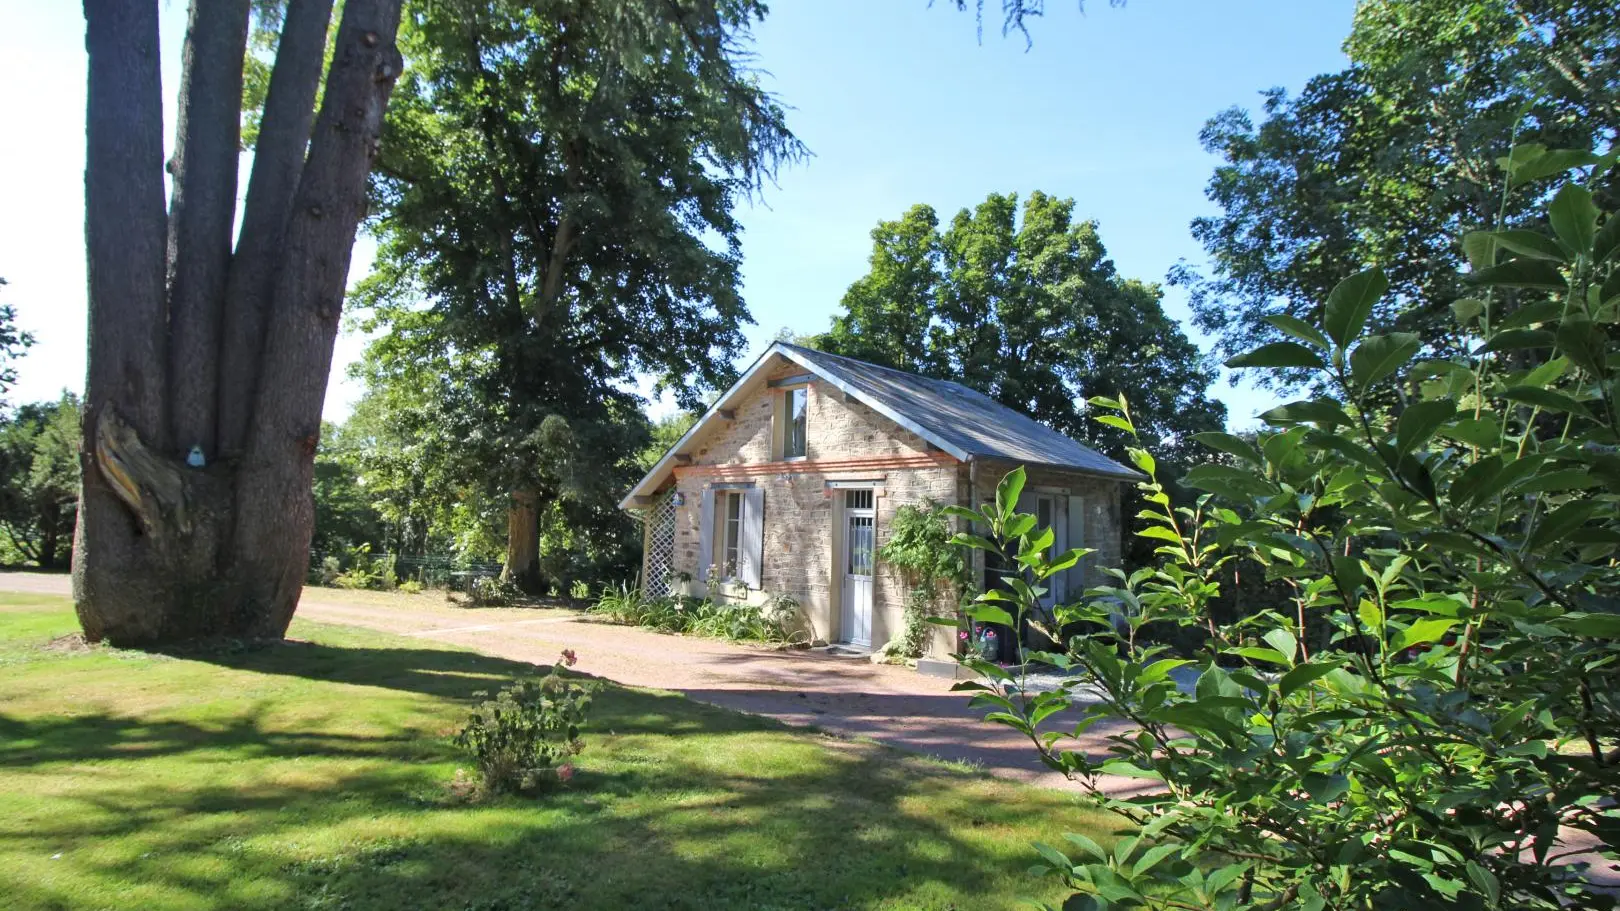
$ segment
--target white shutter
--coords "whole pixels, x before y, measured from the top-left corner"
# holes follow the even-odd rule
[[[763,489],[753,488],[742,491],[740,538],[738,550],[738,578],[752,589],[762,589],[763,537]]]
[[[1049,557],[1060,556],[1069,549],[1066,520],[1065,497],[1053,496],[1052,501],[1052,528],[1054,535],[1054,544],[1049,550]],[[1053,605],[1066,603],[1068,587],[1066,583],[1068,574],[1066,571],[1052,575],[1045,581],[1049,591],[1049,599]]]
[[[1083,548],[1089,546],[1086,534],[1085,512],[1086,506],[1085,498],[1080,496],[1069,496],[1067,504],[1067,548]],[[1091,561],[1091,557],[1084,557],[1066,572],[1068,596],[1071,600],[1078,600],[1086,588],[1086,567]]]
[[[702,493],[700,512],[700,538],[696,577],[698,581],[708,581],[708,568],[713,561],[714,489],[705,489]]]

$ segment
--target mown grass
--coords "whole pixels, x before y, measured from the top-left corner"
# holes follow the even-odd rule
[[[528,665],[367,631],[299,622],[291,633],[309,643],[190,658],[50,644],[76,627],[65,598],[0,594],[0,906],[33,909],[575,909],[1011,908],[1024,896],[1052,897],[1050,884],[1028,877],[1031,840],[1057,840],[1065,830],[1097,834],[1107,824],[1063,794],[987,779],[867,744],[838,741],[664,694],[606,685],[598,695],[578,775],[565,791],[472,805],[457,802],[449,786],[460,763],[444,736],[463,716],[472,693],[529,670]]]

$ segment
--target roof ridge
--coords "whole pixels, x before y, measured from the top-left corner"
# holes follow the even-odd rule
[[[894,373],[931,383],[944,384],[966,392],[981,396],[992,402],[996,401],[982,391],[973,388],[955,380],[933,376],[873,362],[846,355],[779,340],[776,344],[802,351],[812,355],[838,359],[878,370]]]

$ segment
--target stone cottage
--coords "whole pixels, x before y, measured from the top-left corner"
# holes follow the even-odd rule
[[[965,386],[780,342],[773,344],[623,499],[621,508],[640,512],[645,524],[643,584],[651,594],[665,594],[684,584],[731,599],[761,600],[783,594],[797,600],[813,640],[865,648],[880,646],[903,629],[904,581],[876,557],[897,509],[926,501],[975,507],[992,498],[1003,474],[1022,464],[1028,475],[1022,508],[1056,531],[1055,553],[1077,546],[1098,551],[1052,583],[1052,600],[1097,581],[1098,567],[1118,563],[1123,488],[1141,478],[1136,472]],[[975,568],[982,584],[983,560]],[[938,640],[936,654],[950,647]]]

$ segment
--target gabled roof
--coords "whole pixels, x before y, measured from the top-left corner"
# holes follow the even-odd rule
[[[677,454],[725,409],[730,408],[775,354],[788,359],[958,460],[992,459],[1052,467],[1121,480],[1140,480],[1142,475],[977,391],[951,381],[935,379],[782,342],[774,342],[626,496],[620,508],[629,508],[634,497],[654,494],[673,469]]]

